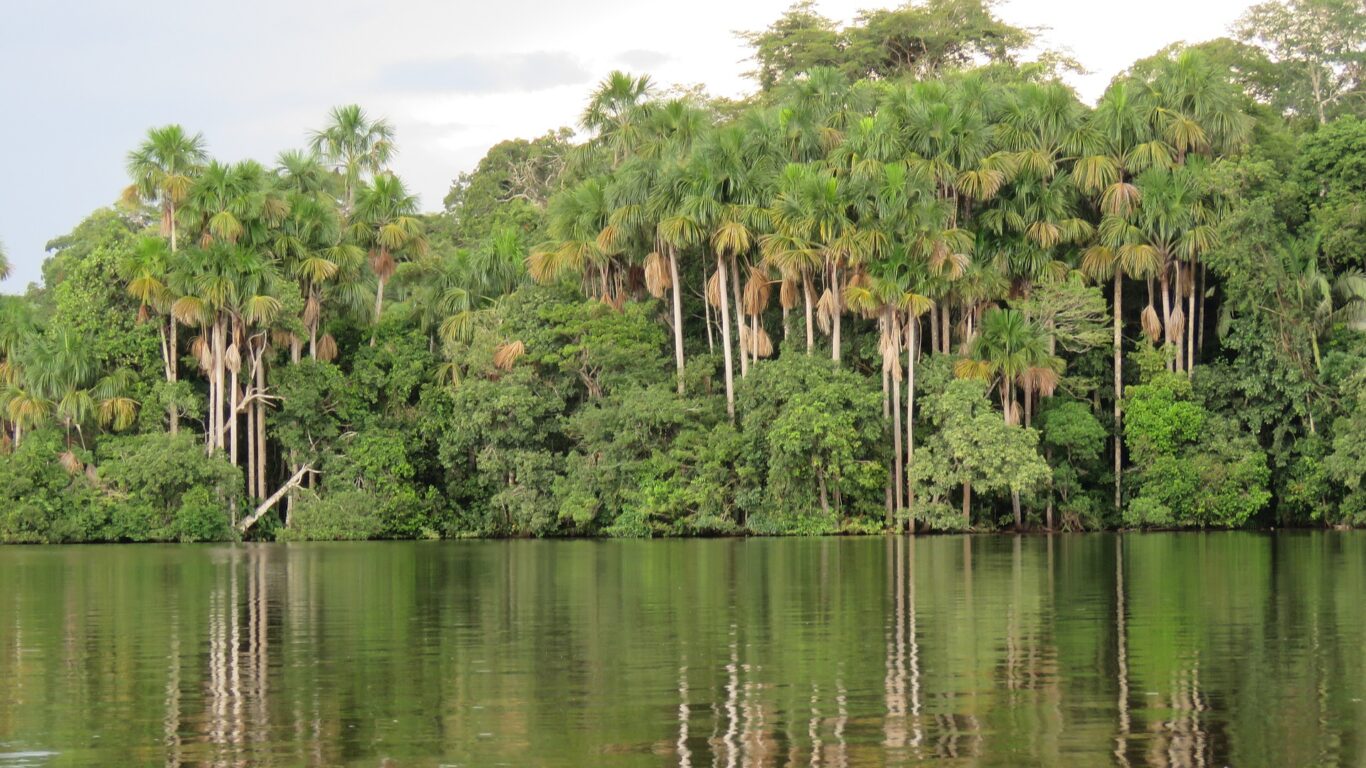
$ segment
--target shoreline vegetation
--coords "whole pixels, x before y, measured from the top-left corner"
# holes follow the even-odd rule
[[[268,163],[214,161],[201,134],[176,125],[153,128],[127,158],[129,187],[48,247],[42,284],[0,302],[0,542],[167,541],[776,535],[1127,529],[1337,528],[1366,526],[1366,17],[1359,1],[1289,0],[1253,6],[1224,39],[1166,47],[1119,74],[1094,106],[1083,103],[1061,78],[1080,65],[997,18],[987,0],[926,0],[836,24],[800,2],[765,30],[748,34],[756,91],[737,101],[614,71],[589,94],[577,127],[501,143],[454,181],[439,213],[425,213],[390,166],[399,144],[392,125],[357,106],[337,107],[303,144]]]

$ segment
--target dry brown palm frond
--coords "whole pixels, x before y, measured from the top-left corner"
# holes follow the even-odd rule
[[[68,450],[59,455],[59,463],[65,471],[72,475],[82,474],[85,469],[85,465],[74,452]]]
[[[1060,383],[1060,374],[1051,367],[1041,366],[1035,366],[1026,369],[1020,376],[1020,383],[1028,389],[1036,392],[1042,397],[1051,397]]]
[[[302,320],[306,326],[313,326],[318,320],[320,316],[320,303],[316,295],[310,295],[306,301],[302,315]]]
[[[238,345],[234,342],[228,346],[224,354],[224,364],[228,370],[235,374],[239,372],[241,367],[241,357]]]
[[[712,276],[708,280],[706,288],[706,299],[708,304],[713,307],[719,308],[721,299],[721,290],[720,271],[712,272]]]
[[[1023,414],[1021,405],[1018,401],[1011,403],[1009,408],[1006,412],[1006,419],[1009,424],[1016,425],[1021,423]]]
[[[838,312],[838,303],[831,291],[827,288],[822,294],[817,304],[817,323],[823,334],[830,334],[834,319]]]
[[[614,295],[607,297],[606,298],[605,302],[615,310],[619,312],[624,308],[626,297],[624,292],[619,291]]]
[[[275,346],[283,348],[291,346],[294,339],[293,334],[286,330],[282,329],[275,329],[270,332],[272,342]]]
[[[768,358],[772,356],[774,352],[774,348],[770,337],[765,328],[760,327],[754,339],[754,343],[757,347],[757,356],[764,358]],[[751,346],[752,351],[756,346]]]
[[[1156,311],[1152,304],[1146,306],[1141,315],[1141,325],[1144,332],[1151,342],[1155,342],[1159,340],[1162,332],[1160,320]]]
[[[150,316],[150,309],[146,304],[142,304],[139,307],[136,323],[141,324],[146,323]]]
[[[517,359],[525,354],[525,346],[522,341],[516,340],[499,346],[495,351],[493,361],[495,367],[503,371],[510,371]]]
[[[1179,303],[1178,303],[1171,315],[1166,330],[1166,337],[1168,342],[1174,344],[1180,343],[1184,334],[1185,328],[1185,315]]]
[[[317,353],[317,359],[326,362],[332,362],[337,358],[338,352],[338,346],[334,337],[330,334],[324,334],[318,341],[316,353]]]
[[[745,314],[750,315],[758,314],[766,308],[771,297],[772,289],[768,276],[763,270],[757,267],[750,267],[749,277],[743,289],[742,298],[743,304],[742,308]]]
[[[651,252],[646,258],[644,264],[644,275],[646,288],[653,297],[661,299],[672,286],[672,282],[667,260],[658,252]]]
[[[780,290],[780,303],[783,309],[793,309],[800,303],[801,297],[801,286],[798,280],[791,278],[785,278],[781,281]]]
[[[749,322],[740,327],[739,339],[740,347],[747,354],[756,354],[760,357],[767,358],[773,356],[774,350],[771,338],[764,328],[760,327],[756,335]],[[757,341],[757,351],[755,346]]]
[[[207,372],[212,368],[212,352],[209,344],[206,338],[202,334],[194,337],[191,343],[191,352],[195,357],[201,371]]]

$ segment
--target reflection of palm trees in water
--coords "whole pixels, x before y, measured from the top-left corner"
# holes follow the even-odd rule
[[[224,565],[227,571],[226,582],[213,590],[209,599],[208,681],[205,699],[208,721],[207,740],[213,747],[214,765],[240,765],[249,762],[249,744],[263,742],[268,731],[267,688],[269,662],[268,621],[269,603],[265,547],[232,548]],[[169,711],[172,706],[179,710],[178,696],[170,697],[168,684],[168,722],[173,716]],[[245,627],[242,618],[243,589],[241,573],[245,573]]]
[[[912,757],[917,761],[925,758],[921,749],[924,738],[921,716],[922,704],[915,599],[915,538],[888,538],[888,569],[893,608],[889,615],[893,625],[887,630],[886,674],[884,684],[887,714],[884,720],[884,748],[895,756],[910,743]]]
[[[1128,768],[1127,745],[1131,727],[1129,708],[1129,686],[1123,556],[1123,540],[1118,534],[1115,538],[1116,583],[1116,603],[1115,614],[1118,697],[1117,703],[1118,723],[1114,753],[1119,765]]]

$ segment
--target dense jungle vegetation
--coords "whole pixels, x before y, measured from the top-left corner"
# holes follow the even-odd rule
[[[1091,107],[1059,79],[1076,62],[1035,48],[1032,32],[1002,23],[986,0],[925,0],[838,25],[799,3],[765,30],[750,34],[757,91],[738,102],[616,71],[589,95],[577,128],[497,144],[430,215],[388,167],[398,145],[392,126],[355,106],[337,107],[301,148],[267,162],[219,163],[200,134],[176,125],[153,128],[126,159],[131,184],[119,199],[50,243],[41,286],[0,301],[0,540],[15,542],[597,535],[627,536],[1130,527],[1366,525],[1366,13],[1360,0],[1286,0],[1253,7],[1223,40],[1172,46],[1130,66]]]

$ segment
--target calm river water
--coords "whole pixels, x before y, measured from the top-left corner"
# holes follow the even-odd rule
[[[285,545],[0,548],[0,765],[431,766],[1364,766],[1366,757],[1366,532],[652,541],[531,541]]]

